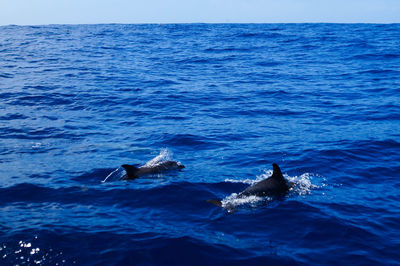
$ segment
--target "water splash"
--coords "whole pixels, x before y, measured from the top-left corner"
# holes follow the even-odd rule
[[[153,167],[159,165],[159,164],[169,160],[172,160],[173,153],[168,149],[167,148],[163,148],[157,156],[147,162],[144,166],[145,167]]]
[[[310,194],[312,190],[321,187],[311,183],[312,177],[316,175],[309,173],[305,173],[299,176],[294,176],[292,177],[286,174],[284,174],[285,179],[292,185],[290,189],[290,191],[296,194],[301,196]]]
[[[1,244],[0,249],[1,265],[38,265],[49,264],[53,265],[76,264],[76,261],[71,261],[67,262],[63,255],[62,250],[61,252],[55,251],[51,249],[47,249],[43,250],[37,246],[40,243],[36,243],[38,238],[36,235],[34,238],[29,241],[25,241],[21,240],[17,243],[13,242],[9,242],[8,245]]]
[[[103,181],[100,181],[103,183],[107,181],[109,177],[116,173],[120,168],[119,166],[118,168],[117,168],[114,170],[108,175],[107,176]]]
[[[247,205],[254,207],[259,203],[262,201],[266,200],[268,201],[273,199],[269,197],[260,197],[253,195],[242,197],[238,197],[238,193],[232,193],[232,194],[228,196],[221,201],[222,203],[222,207],[226,209],[229,212],[234,212],[238,206]]]

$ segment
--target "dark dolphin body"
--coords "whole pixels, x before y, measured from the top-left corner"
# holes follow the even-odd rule
[[[158,173],[165,172],[171,170],[178,170],[184,168],[185,168],[185,166],[175,161],[166,161],[153,166],[148,166],[136,167],[131,165],[127,165],[127,164],[122,165],[126,172],[126,175],[121,179],[135,179],[145,175],[157,174]]]
[[[273,166],[273,173],[270,177],[255,184],[251,186],[239,194],[237,198],[241,198],[252,195],[259,196],[278,196],[283,195],[288,192],[289,188],[290,188],[288,182],[284,178],[281,171],[280,167],[274,163]],[[211,199],[206,202],[222,207],[222,203],[221,200]]]

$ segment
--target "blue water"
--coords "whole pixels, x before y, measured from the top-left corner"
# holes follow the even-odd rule
[[[287,264],[291,265],[330,264],[363,265],[373,264],[400,265],[400,25],[346,24],[185,24],[179,25],[97,25],[3,26],[0,31],[0,264],[9,265],[244,265]],[[234,195],[269,175],[274,162],[280,165],[285,177],[297,185],[283,198],[249,198],[238,201]],[[178,160],[187,167],[181,171],[166,173],[130,181],[119,180],[121,164],[143,165],[154,158]],[[212,198],[218,198],[235,205],[235,212],[206,203]]]

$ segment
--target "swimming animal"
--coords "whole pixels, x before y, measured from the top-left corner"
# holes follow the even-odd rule
[[[126,175],[121,179],[135,179],[145,175],[148,175],[155,174],[171,170],[177,170],[185,168],[185,166],[175,161],[166,161],[154,165],[152,166],[146,166],[136,167],[131,165],[125,164],[121,166],[126,170]]]
[[[241,198],[252,195],[259,196],[277,196],[284,195],[289,189],[291,185],[286,179],[285,181],[280,168],[276,163],[272,164],[273,168],[273,173],[270,177],[259,182],[249,187],[238,195],[237,198]],[[222,200],[212,199],[211,200],[207,200],[207,202],[213,204],[217,206],[222,207]]]

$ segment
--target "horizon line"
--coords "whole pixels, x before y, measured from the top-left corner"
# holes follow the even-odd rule
[[[134,22],[130,23],[120,22],[112,22],[90,23],[59,23],[37,24],[12,24],[14,23],[6,24],[0,24],[0,27],[17,26],[49,26],[64,25],[68,26],[91,25],[182,25],[209,24],[207,25],[224,24],[355,24],[378,25],[389,25],[400,24],[400,22],[324,22],[319,22]]]

